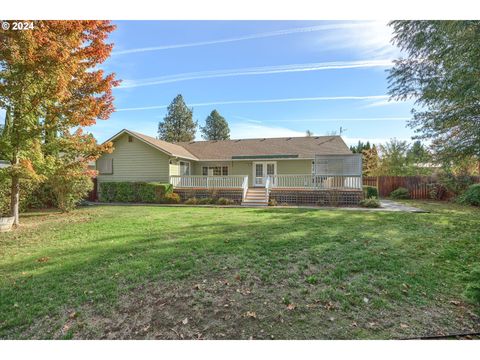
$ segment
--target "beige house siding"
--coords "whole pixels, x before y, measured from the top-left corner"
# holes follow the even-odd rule
[[[277,162],[277,174],[312,174],[312,160],[282,160]]]
[[[207,162],[209,161],[192,162],[192,175],[202,175],[202,166],[223,166],[227,165],[229,168],[229,175],[249,175],[249,186],[253,186],[253,161],[249,160],[247,161],[218,161]],[[277,174],[311,174],[312,170],[312,160],[277,160]],[[254,160],[261,162],[262,160]]]
[[[113,174],[109,175],[98,174],[98,182],[115,181],[147,181],[168,182],[170,168],[169,163],[170,157],[167,155],[138,139],[134,137],[133,142],[128,142],[128,134],[123,134],[114,141],[114,151],[110,154],[103,155],[97,162],[98,169],[98,161],[102,159],[113,159]]]
[[[180,175],[180,170],[179,159],[175,159],[151,146],[146,144],[138,138],[133,138],[133,142],[128,142],[129,134],[123,134],[114,141],[114,151],[110,154],[105,154],[98,160],[105,159],[113,159],[113,174],[98,174],[98,182],[115,181],[144,181],[169,182],[169,175]],[[261,160],[219,161],[193,161],[189,160],[191,167],[191,175],[202,175],[202,166],[228,166],[229,170],[229,175],[248,175],[249,179],[249,186],[253,186],[253,162]],[[277,174],[310,174],[312,169],[312,160],[305,160],[279,160],[275,161],[277,165]],[[99,168],[97,160],[97,169]]]
[[[179,161],[177,161],[173,160],[169,165],[169,175],[180,175],[180,166]]]

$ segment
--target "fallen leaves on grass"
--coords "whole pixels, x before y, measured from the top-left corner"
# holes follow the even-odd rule
[[[68,315],[69,320],[70,319],[74,319],[78,317],[78,313],[74,311],[72,312]]]
[[[334,310],[336,308],[335,304],[330,301],[328,301],[325,305],[324,303],[324,308],[327,310]]]
[[[48,257],[42,257],[38,259],[37,258],[37,262],[43,263],[44,262],[48,262],[50,258]]]
[[[294,310],[296,307],[296,305],[292,303],[290,304],[288,304],[287,307],[288,310]]]
[[[256,319],[257,317],[256,312],[251,311],[247,311],[244,315],[244,317]]]
[[[182,320],[182,324],[184,325],[188,324],[188,317]]]

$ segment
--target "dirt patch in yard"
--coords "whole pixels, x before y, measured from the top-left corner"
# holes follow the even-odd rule
[[[408,301],[398,305],[393,303],[383,309],[378,309],[367,300],[361,305],[344,308],[336,300],[320,299],[313,295],[317,287],[322,285],[301,285],[297,292],[292,292],[287,282],[276,284],[265,284],[259,278],[243,282],[237,274],[229,274],[225,277],[172,284],[157,282],[142,286],[121,296],[118,307],[100,312],[91,304],[77,311],[73,309],[66,311],[62,320],[65,324],[54,323],[60,330],[51,335],[55,338],[107,339],[303,339],[406,338],[476,332],[480,331],[479,319],[468,305],[454,300],[439,299],[435,306],[422,307],[408,306]],[[39,332],[37,327],[32,333]]]

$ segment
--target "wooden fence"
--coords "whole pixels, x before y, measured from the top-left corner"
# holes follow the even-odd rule
[[[438,182],[438,178],[430,176],[380,176],[376,177],[363,177],[363,186],[375,186],[378,188],[380,197],[388,197],[391,192],[400,187],[408,188],[412,199],[429,199],[434,198],[443,200],[451,197],[454,195],[449,192]],[[473,182],[480,183],[480,176],[472,177]]]

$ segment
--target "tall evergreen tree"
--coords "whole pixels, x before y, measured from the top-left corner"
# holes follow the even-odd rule
[[[362,150],[362,171],[364,176],[373,176],[377,175],[378,167],[379,169],[380,159],[378,153],[377,148],[374,143],[370,148]]]
[[[306,137],[312,137],[313,136],[313,132],[312,131],[307,129],[306,132]]]
[[[201,128],[202,136],[205,140],[226,140],[230,139],[230,130],[227,122],[225,118],[221,116],[217,110],[213,110],[207,118],[206,117],[205,126]]]
[[[455,21],[425,21],[394,21],[390,24],[394,31],[393,43],[400,47],[407,56],[396,60],[389,77],[389,92],[393,98],[399,100],[414,99],[419,108],[412,110],[414,116],[409,125],[416,129],[421,139],[431,139],[433,148],[439,157],[451,161],[470,156],[480,157],[480,84],[478,75],[480,71],[480,21],[475,20]]]
[[[365,150],[369,150],[371,147],[370,142],[368,141],[365,143],[359,140],[357,145],[353,146],[350,146],[350,150],[354,153],[361,153]]]
[[[194,140],[197,127],[197,122],[193,120],[193,110],[188,108],[181,94],[176,96],[168,107],[167,114],[161,122],[159,122],[158,129],[158,135],[161,140],[172,142],[186,142]]]
[[[431,156],[429,152],[421,142],[420,140],[416,140],[412,145],[407,152],[407,156],[411,161],[414,164],[418,165],[427,163],[431,161]]]

